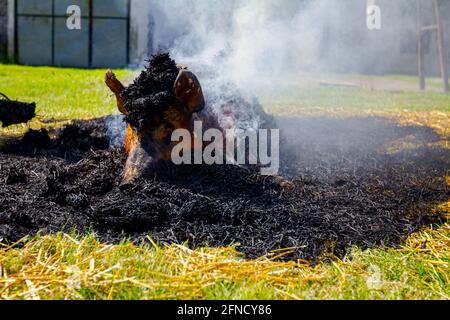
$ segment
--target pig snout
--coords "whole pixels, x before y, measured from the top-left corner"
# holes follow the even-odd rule
[[[149,133],[145,132],[134,132],[129,141],[127,147],[127,159],[125,165],[124,173],[122,181],[122,185],[130,184],[147,174],[151,174],[154,164],[165,157]]]

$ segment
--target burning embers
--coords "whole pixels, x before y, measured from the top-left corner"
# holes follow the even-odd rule
[[[233,125],[242,112],[232,112],[241,108],[248,108],[247,114],[253,109],[239,96],[223,101],[220,105],[222,112],[204,111],[205,103],[202,89],[197,77],[184,66],[178,65],[166,54],[160,54],[152,57],[149,65],[127,89],[118,81],[110,70],[106,73],[106,84],[116,95],[119,110],[123,113],[128,124],[126,144],[127,158],[123,182],[128,183],[152,169],[152,165],[161,160],[171,160],[176,164],[261,164],[270,167],[260,170],[264,174],[276,174],[279,166],[278,132],[271,132],[270,138],[276,138],[276,141],[268,142],[268,131],[262,128],[263,132],[255,130],[246,133]],[[224,125],[220,115],[228,119],[228,125]],[[260,107],[259,114],[268,118]]]

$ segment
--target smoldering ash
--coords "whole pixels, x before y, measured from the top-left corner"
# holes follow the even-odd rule
[[[226,164],[231,165],[261,165],[260,173],[263,175],[277,175],[279,170],[280,158],[279,143],[280,137],[278,128],[269,130],[265,129],[253,130],[229,129],[223,131],[216,129],[209,129],[203,132],[203,123],[195,120],[193,133],[185,129],[181,129],[175,130],[172,134],[172,142],[178,142],[173,148],[171,155],[172,162],[177,165],[186,164],[194,164],[199,165],[204,164],[211,165],[215,164],[222,165]],[[207,144],[203,149],[202,146],[206,143]]]

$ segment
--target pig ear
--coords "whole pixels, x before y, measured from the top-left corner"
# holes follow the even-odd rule
[[[121,97],[121,93],[124,89],[124,87],[122,84],[116,77],[114,73],[109,69],[108,69],[105,75],[105,82],[111,91],[115,94],[118,108],[121,113],[127,115],[128,111],[125,106],[125,102],[122,96]]]
[[[197,112],[203,109],[205,105],[205,101],[200,83],[195,75],[191,72],[185,69],[181,69],[177,78],[174,85],[174,93],[178,100],[185,104],[191,113]]]

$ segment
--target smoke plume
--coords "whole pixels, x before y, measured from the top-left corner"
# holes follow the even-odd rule
[[[266,87],[276,80],[296,79],[303,72],[334,72],[375,74],[392,73],[414,73],[417,59],[416,38],[416,8],[413,1],[405,0],[390,1],[382,0],[348,0],[344,1],[332,0],[198,0],[168,0],[164,1],[152,0],[146,3],[142,11],[149,14],[138,23],[146,25],[149,35],[147,39],[149,52],[169,50],[174,58],[187,64],[192,68],[200,69],[206,66],[212,67],[220,74],[246,90],[255,85]],[[369,30],[367,26],[367,5],[377,5],[381,8],[382,30]],[[432,38],[430,47],[427,51],[428,57],[436,60]],[[434,64],[430,63],[428,70],[432,71]],[[433,12],[431,7],[424,11]],[[443,12],[448,7],[444,3]]]

